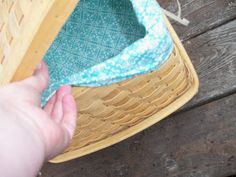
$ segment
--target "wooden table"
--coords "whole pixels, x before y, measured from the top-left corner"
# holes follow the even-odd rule
[[[183,16],[189,19],[192,23],[187,27],[182,26],[173,22],[174,27],[182,40],[197,70],[200,80],[200,92],[194,99],[177,113],[133,137],[113,146],[87,156],[61,164],[46,164],[42,171],[42,177],[148,177],[224,177],[236,174],[236,0],[181,0]],[[176,0],[159,0],[160,4],[165,8],[171,11],[177,11]]]

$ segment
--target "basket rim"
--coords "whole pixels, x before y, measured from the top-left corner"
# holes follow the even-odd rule
[[[184,47],[174,29],[167,18],[166,17],[166,21],[167,27],[174,42],[174,44],[179,50],[181,57],[189,68],[189,71],[192,75],[193,79],[193,83],[189,89],[189,90],[185,92],[182,96],[178,98],[170,104],[155,114],[149,117],[138,124],[133,126],[114,135],[97,142],[81,148],[73,151],[67,152],[58,156],[50,161],[52,163],[59,163],[71,160],[76,158],[81,157],[100,150],[115,144],[128,138],[142,131],[158,122],[168,116],[181,107],[190,100],[198,92],[199,86],[199,80],[197,74],[191,61]]]

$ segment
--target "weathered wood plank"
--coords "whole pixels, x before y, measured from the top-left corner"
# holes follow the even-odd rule
[[[189,26],[187,27],[174,23],[174,26],[181,39],[185,40],[188,39],[192,38],[192,37],[203,33],[209,30],[232,20],[236,18],[236,0],[179,0],[182,6],[182,13],[183,17],[187,18],[191,22]],[[163,8],[164,8],[172,12],[177,12],[178,8],[176,0],[157,0]]]
[[[200,80],[200,91],[198,95],[186,106],[189,107],[199,105],[224,96],[232,93],[236,91],[236,20],[233,21],[213,30],[207,32],[195,38],[185,41],[184,45],[189,54],[192,61],[198,72]]]
[[[131,138],[111,147],[85,157],[61,164],[47,164],[43,171],[43,177],[73,177],[77,176],[84,177],[92,176],[101,177],[175,177],[220,177],[234,175],[236,172],[236,94],[228,97],[177,115],[171,117],[164,120],[141,133]]]

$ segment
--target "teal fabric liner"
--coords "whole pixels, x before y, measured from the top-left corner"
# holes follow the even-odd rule
[[[63,27],[47,52],[44,57],[44,61],[48,64],[50,77],[49,85],[42,97],[42,107],[61,85],[66,85],[85,86],[94,87],[106,85],[125,80],[134,76],[146,73],[155,70],[168,59],[173,49],[173,43],[169,34],[166,28],[163,16],[161,9],[155,0],[81,0],[76,7],[72,14]]]

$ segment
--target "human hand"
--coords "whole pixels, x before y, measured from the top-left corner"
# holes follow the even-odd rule
[[[6,142],[6,149],[12,156],[14,162],[17,163],[17,158],[23,158],[25,163],[29,160],[27,167],[29,172],[29,166],[39,166],[38,169],[42,165],[43,161],[51,159],[63,151],[68,145],[74,133],[76,121],[76,106],[75,101],[71,94],[71,86],[64,86],[59,89],[46,105],[43,110],[40,106],[40,102],[41,94],[48,84],[48,70],[46,64],[42,62],[41,66],[37,70],[33,76],[22,81],[11,84],[4,87],[0,88],[0,130],[1,128],[0,142]],[[0,168],[6,166],[6,163],[2,164],[0,159]],[[14,148],[24,151],[22,152],[15,152],[17,151],[12,149]],[[34,175],[35,170],[30,173]],[[18,154],[11,154],[16,153]]]

